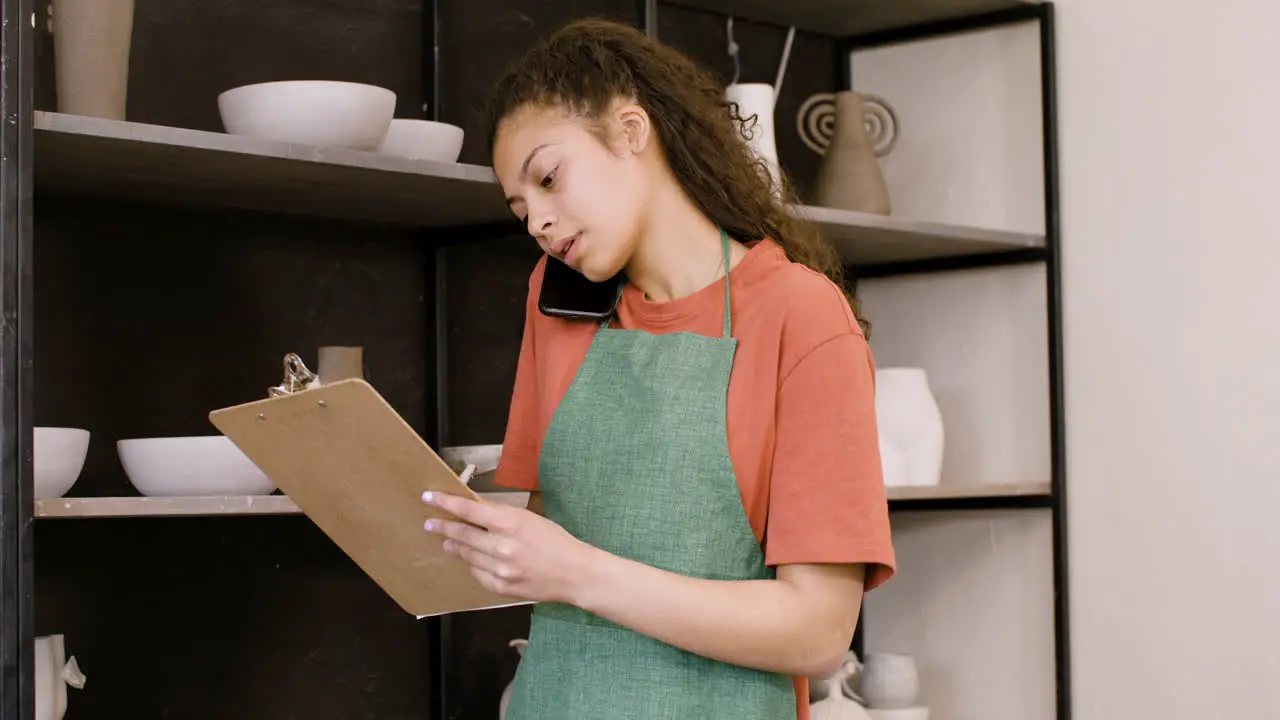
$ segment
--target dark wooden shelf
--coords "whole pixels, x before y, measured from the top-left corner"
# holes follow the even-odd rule
[[[673,4],[786,27],[792,26],[821,35],[842,37],[911,26],[923,23],[948,20],[989,12],[1039,4],[1033,0],[730,0],[665,0]]]
[[[200,206],[211,206],[427,227],[443,227],[513,220],[490,168],[467,164],[434,162],[340,148],[321,148],[212,132],[46,112],[35,112],[34,169],[37,192],[59,192]]]

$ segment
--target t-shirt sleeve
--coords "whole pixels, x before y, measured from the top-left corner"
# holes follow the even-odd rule
[[[524,328],[501,457],[493,480],[497,484],[519,490],[538,491],[538,459],[540,442],[537,373],[534,333],[537,291],[541,282],[541,262],[531,276],[529,294],[526,304]]]
[[[866,591],[882,584],[895,573],[895,560],[880,461],[874,402],[874,364],[864,336],[855,330],[829,338],[808,352],[782,379],[778,392],[775,453],[771,480],[766,542],[766,562],[771,565],[809,563],[867,563]]]

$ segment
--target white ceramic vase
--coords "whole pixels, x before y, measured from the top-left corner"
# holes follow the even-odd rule
[[[744,121],[743,131],[746,135],[745,139],[758,157],[765,163],[768,168],[775,194],[780,191],[779,161],[777,152],[774,113],[774,90],[772,85],[767,83],[735,83],[727,86],[725,93],[726,101],[737,104],[738,114]]]
[[[886,486],[910,486],[935,485],[940,482],[944,447],[944,428],[942,416],[928,383],[926,371],[921,368],[880,368],[876,372],[876,393],[875,404],[883,475]]]
[[[55,72],[58,112],[119,120],[126,120],[128,77],[134,15],[134,0],[52,0],[50,11],[55,50]]]

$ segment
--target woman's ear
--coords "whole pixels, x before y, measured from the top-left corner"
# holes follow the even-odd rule
[[[650,118],[645,110],[636,103],[625,103],[618,107],[615,114],[616,121],[621,133],[619,141],[623,149],[630,154],[639,155],[651,144],[653,139]]]

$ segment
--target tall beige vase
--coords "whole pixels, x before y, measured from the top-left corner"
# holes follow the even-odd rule
[[[349,378],[363,378],[363,348],[358,346],[320,346],[318,352],[317,373],[322,383],[326,384]]]
[[[134,0],[51,0],[51,26],[54,39],[58,112],[120,120],[126,119],[128,76],[134,14]]]
[[[884,215],[890,215],[891,205],[888,190],[878,162],[875,141],[866,129],[866,110],[864,95],[854,91],[844,91],[835,94],[835,126],[821,162],[815,189],[815,201],[819,206]]]

